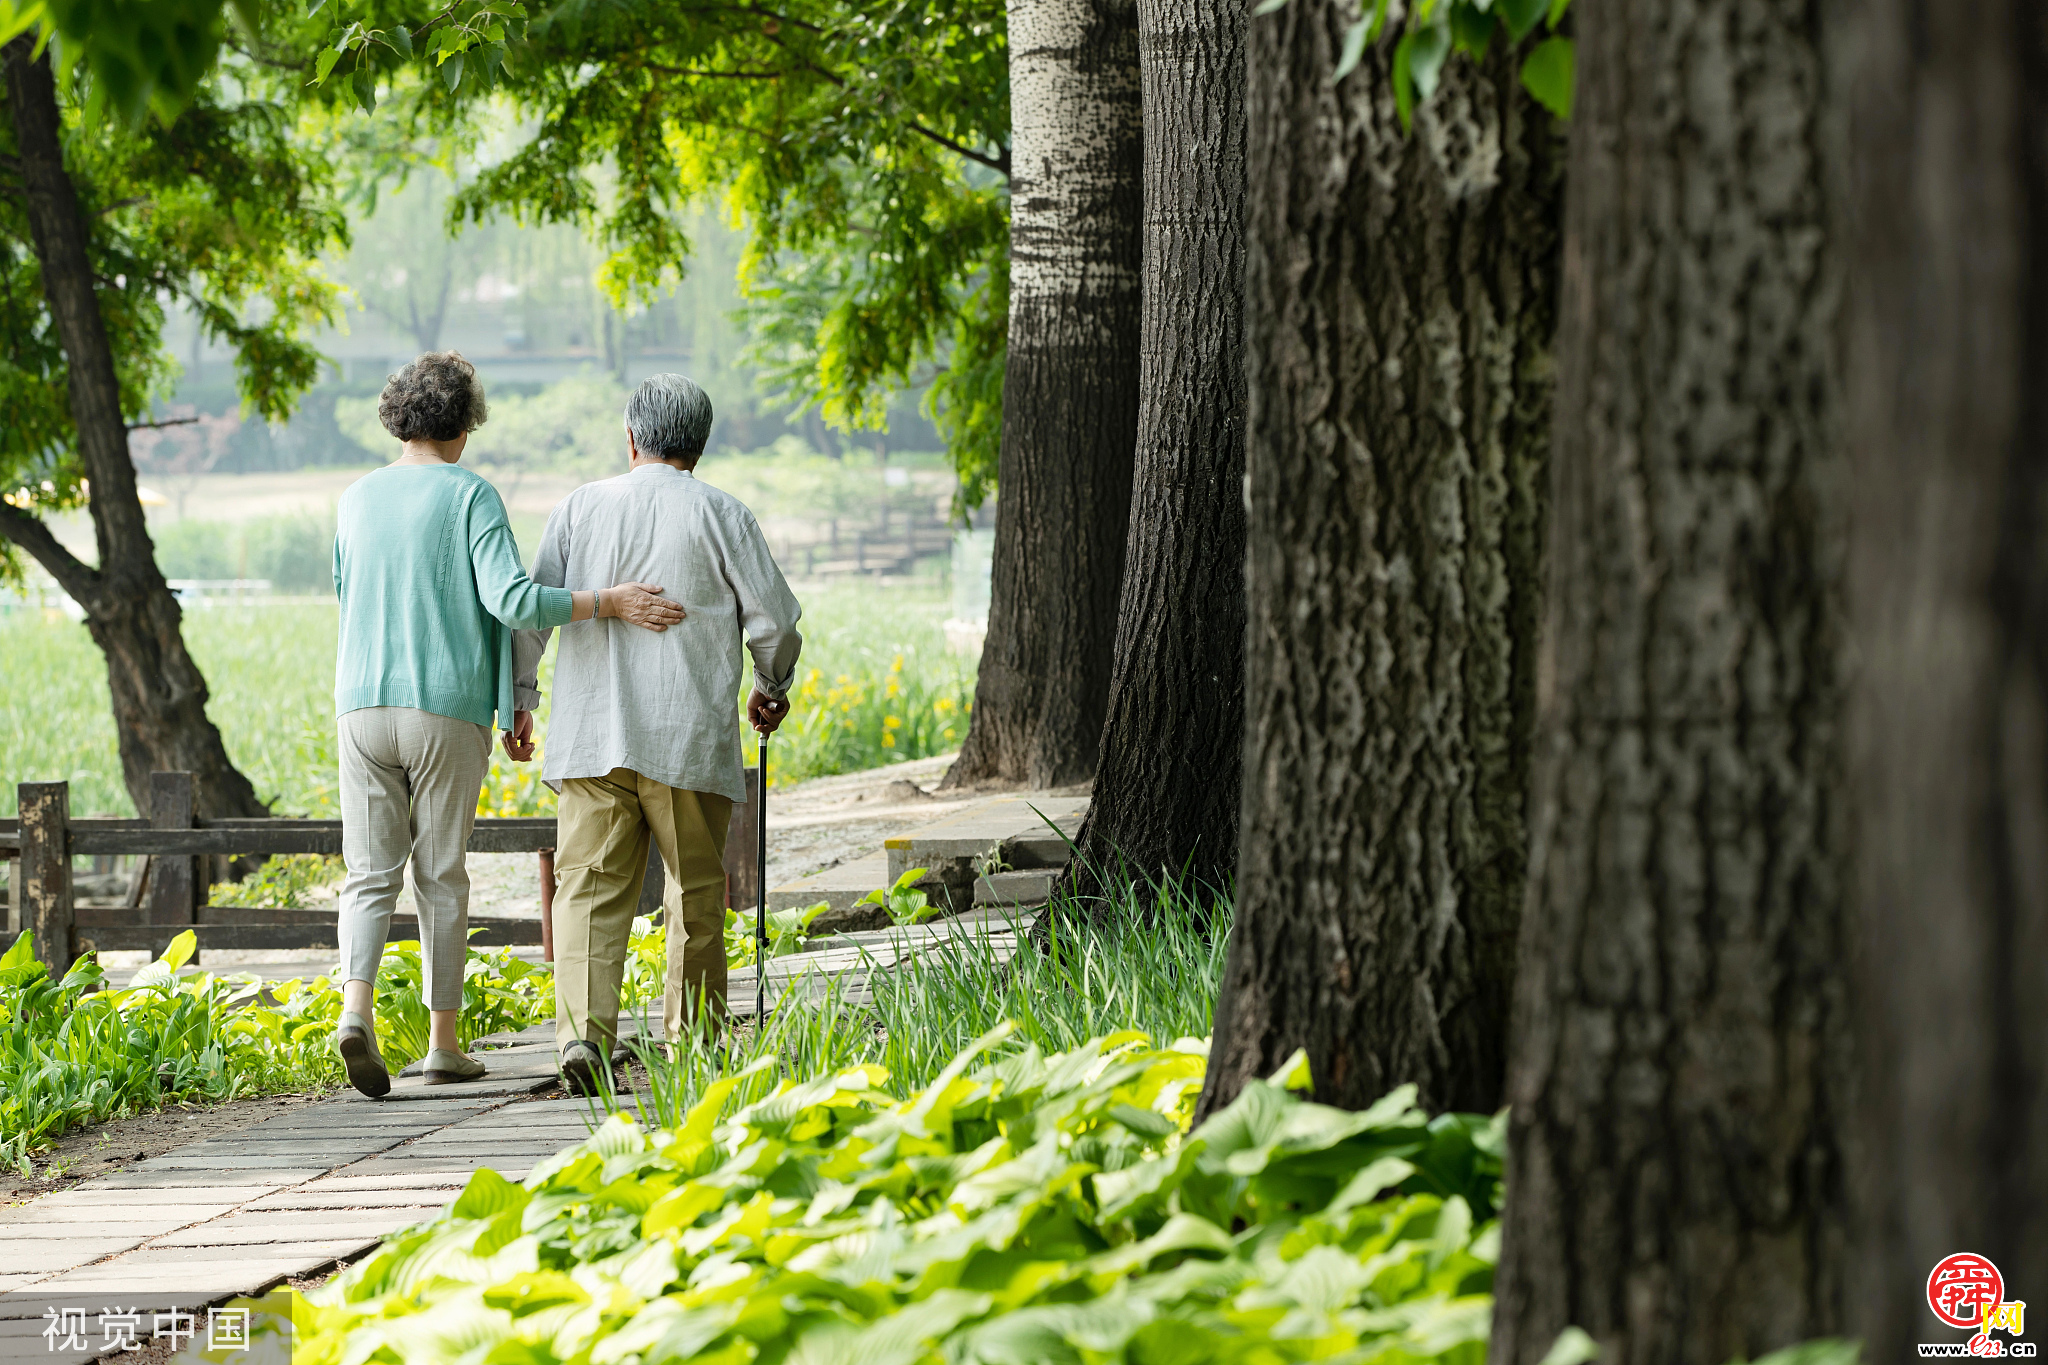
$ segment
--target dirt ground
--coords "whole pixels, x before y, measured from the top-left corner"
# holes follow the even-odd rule
[[[275,1096],[210,1105],[174,1103],[157,1110],[75,1130],[58,1139],[53,1148],[34,1155],[36,1176],[25,1179],[17,1170],[0,1171],[0,1206],[17,1204],[123,1168],[127,1165],[202,1139],[235,1132],[285,1112],[326,1098],[324,1093]]]

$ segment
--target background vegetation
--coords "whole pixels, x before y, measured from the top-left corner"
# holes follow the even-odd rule
[[[783,782],[925,756],[955,747],[973,688],[972,664],[949,652],[941,629],[951,602],[938,584],[880,588],[849,582],[806,589],[799,708],[774,752],[771,776]],[[185,635],[212,688],[210,712],[223,732],[229,753],[281,815],[333,815],[338,774],[333,749],[334,607],[307,605],[290,608],[214,608],[187,613]],[[14,812],[17,781],[67,780],[73,813],[133,814],[120,772],[103,662],[83,627],[52,613],[50,617],[0,619],[0,657],[8,660],[9,687],[0,693],[0,813]],[[539,781],[539,761],[520,766],[496,750],[481,809],[491,815],[552,813],[554,797]],[[543,666],[544,690],[552,673],[553,648]],[[545,711],[537,718],[545,745]]]

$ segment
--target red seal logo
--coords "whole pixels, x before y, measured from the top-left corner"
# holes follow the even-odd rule
[[[1969,1253],[1955,1253],[1944,1258],[1931,1270],[1927,1283],[1927,1300],[1932,1311],[1948,1326],[1964,1329],[1978,1329],[1984,1321],[1984,1304],[1996,1306],[2003,1301],[2003,1281],[1999,1270],[1985,1257]]]

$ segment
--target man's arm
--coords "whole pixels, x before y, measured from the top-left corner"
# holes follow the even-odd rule
[[[788,711],[787,694],[804,641],[796,628],[802,610],[775,561],[756,520],[749,513],[733,531],[727,546],[727,577],[740,607],[740,620],[754,665],[755,692],[748,702],[748,719],[758,731],[773,732]]]

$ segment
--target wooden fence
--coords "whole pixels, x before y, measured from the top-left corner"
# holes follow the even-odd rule
[[[300,819],[197,819],[190,773],[161,772],[152,775],[150,819],[71,818],[67,783],[19,783],[17,818],[0,819],[0,859],[18,860],[10,878],[7,931],[0,933],[0,951],[28,932],[38,959],[60,972],[83,951],[142,950],[158,954],[180,931],[193,930],[201,948],[290,950],[338,947],[336,910],[256,908],[210,904],[210,868],[220,856],[341,853],[341,821]],[[145,859],[122,906],[78,905],[73,893],[72,858],[92,855],[139,856]],[[467,843],[470,853],[535,853],[553,850],[557,841],[555,818],[479,818]],[[736,807],[725,852],[728,905],[751,906],[757,894],[756,833],[749,806]],[[471,915],[472,942],[482,946],[541,944],[542,919]],[[643,914],[660,907],[664,878],[658,853],[651,852],[641,903]],[[412,914],[394,914],[389,932],[392,941],[420,936]],[[551,863],[536,860],[537,879]],[[755,770],[747,769],[748,788],[754,789]]]

